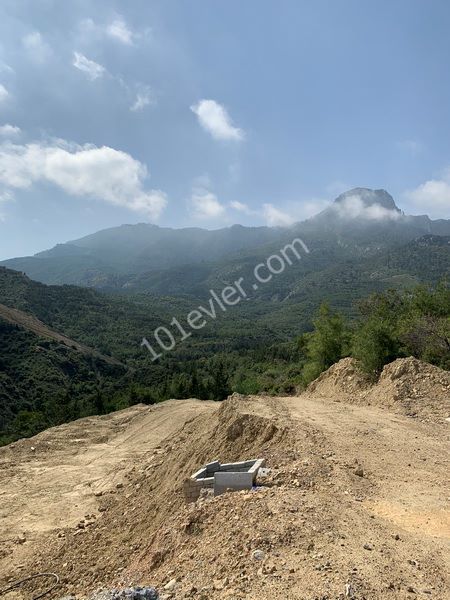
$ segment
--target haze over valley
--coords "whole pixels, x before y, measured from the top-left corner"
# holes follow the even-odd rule
[[[447,599],[450,587],[448,453],[450,414],[450,41],[450,5],[447,1],[259,0],[216,2],[209,0],[95,0],[3,0],[0,9],[0,596],[6,600],[364,600]]]

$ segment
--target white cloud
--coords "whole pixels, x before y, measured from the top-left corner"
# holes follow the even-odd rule
[[[107,37],[126,45],[133,45],[134,41],[141,37],[141,35],[134,32],[127,24],[122,16],[118,15],[114,20],[106,24],[96,24],[92,18],[83,19],[79,24],[79,30],[84,40],[101,40]]]
[[[307,219],[316,215],[327,208],[330,204],[329,200],[317,199],[313,199],[311,200],[302,202],[300,207],[301,219]]]
[[[246,215],[251,216],[255,216],[261,214],[257,211],[252,209],[246,204],[239,201],[231,201],[229,205],[232,209]]]
[[[220,140],[229,140],[240,141],[244,139],[244,132],[240,129],[234,126],[228,113],[224,106],[213,100],[204,99],[189,108],[197,115],[200,125],[211,134],[213,138]]]
[[[0,126],[0,137],[13,137],[18,135],[21,133],[21,129],[19,127],[8,124],[4,124],[6,125]]]
[[[14,196],[13,193],[8,190],[0,190],[0,222],[5,222],[6,220],[6,214],[2,209],[2,205],[3,205],[14,200]]]
[[[1,190],[0,193],[0,203],[4,203],[12,201],[14,198],[14,196],[12,192],[8,190]]]
[[[230,208],[248,216],[256,216],[264,219],[269,226],[289,226],[296,222],[310,218],[329,206],[329,201],[318,199],[314,199],[309,201],[291,203],[289,206],[289,212],[281,209],[269,203],[263,204],[262,208],[257,210],[252,209],[246,204],[239,201],[233,201],[229,203]]]
[[[83,37],[87,37],[91,35],[95,32],[96,32],[98,28],[92,18],[87,18],[81,20],[78,25],[79,30],[83,36]]]
[[[148,106],[153,106],[156,102],[152,91],[150,87],[145,86],[141,91],[138,91],[136,98],[134,102],[130,107],[130,111],[137,112],[142,110]]]
[[[51,56],[52,52],[51,48],[44,40],[39,32],[35,31],[26,35],[22,38],[22,42],[24,47],[32,60],[37,63],[44,63]]]
[[[195,217],[202,219],[216,219],[222,217],[225,213],[225,208],[219,201],[216,195],[205,189],[197,188],[193,190],[191,198],[191,203]]]
[[[94,80],[101,77],[105,74],[106,70],[103,66],[89,59],[85,56],[78,52],[74,52],[72,65],[81,71],[87,74],[88,78]]]
[[[293,217],[288,214],[277,208],[273,204],[267,203],[263,205],[263,215],[266,221],[267,225],[272,226],[277,226],[286,227],[291,225],[296,221]]]
[[[240,212],[246,213],[247,215],[250,211],[250,208],[244,203],[237,201],[232,201],[231,203],[230,201],[230,206],[234,209]]]
[[[92,145],[80,146],[61,141],[52,145],[43,145],[36,143],[21,145],[6,143],[0,145],[0,181],[6,188],[30,189],[34,184],[42,182],[53,184],[71,195],[98,199],[111,204],[145,214],[152,219],[157,219],[167,204],[166,194],[159,190],[145,190],[144,183],[148,175],[146,166],[126,153],[106,146],[98,148]]]
[[[211,188],[213,184],[210,176],[207,172],[203,174],[196,177],[195,178],[193,182],[193,189],[202,189],[207,190]]]
[[[9,95],[9,93],[5,87],[0,83],[0,103],[4,101]]]
[[[450,218],[450,168],[443,172],[442,178],[429,180],[419,186],[415,189],[405,193],[405,197],[410,201],[415,208],[423,214],[427,214],[433,217],[440,218]]]
[[[387,220],[397,220],[402,217],[402,214],[396,210],[387,208],[378,203],[367,205],[359,195],[355,194],[346,197],[341,202],[332,204],[332,207],[339,217],[349,219],[361,219],[378,221]]]
[[[290,203],[287,211],[279,208],[269,203],[263,204],[262,208],[257,210],[252,209],[246,204],[239,201],[232,201],[229,205],[232,209],[249,216],[257,216],[264,219],[269,226],[289,226],[296,222],[302,221],[311,217],[319,213],[330,205],[329,201],[321,199],[314,199],[307,201]]]
[[[106,27],[106,33],[111,37],[126,45],[132,45],[133,41],[134,34],[121,16],[111,23]]]
[[[0,72],[3,72],[14,73],[14,69],[6,63],[0,60]]]

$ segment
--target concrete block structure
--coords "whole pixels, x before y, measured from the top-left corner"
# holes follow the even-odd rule
[[[183,487],[184,496],[187,502],[195,502],[198,498],[202,489],[214,489],[214,495],[218,495],[228,490],[234,490],[251,489],[255,483],[258,472],[265,464],[265,459],[255,459],[236,463],[228,463],[222,464],[218,461],[214,461],[206,465],[200,469],[184,482]]]
[[[214,478],[214,495],[216,496],[222,494],[231,489],[236,491],[240,490],[251,489],[253,485],[253,474],[249,472],[216,472]]]

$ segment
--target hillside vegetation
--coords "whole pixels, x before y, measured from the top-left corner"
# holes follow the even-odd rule
[[[46,285],[8,268],[0,267],[0,325],[2,365],[0,373],[0,442],[10,441],[71,419],[141,403],[152,404],[171,398],[195,397],[204,400],[224,400],[231,392],[289,394],[305,386],[339,359],[353,355],[367,375],[375,380],[386,362],[411,355],[448,370],[450,246],[450,222],[403,215],[386,191],[357,189],[340,196],[331,206],[317,216],[291,228],[255,228],[233,227],[213,232],[198,229],[172,230],[143,224],[106,230],[28,258],[5,262],[37,278],[62,283],[75,281],[86,286]],[[246,289],[246,300],[222,310],[182,341],[178,330],[174,348],[155,361],[141,342],[145,338],[155,345],[154,331],[159,327],[169,327],[175,318],[186,327],[187,314],[201,305],[208,306],[212,289],[218,294],[239,279]],[[255,287],[255,269],[300,236],[309,249],[264,283]],[[357,218],[346,210],[349,195],[357,193],[364,210],[379,206],[389,216],[380,220]]]
[[[198,286],[224,274],[240,262],[244,268],[248,260],[254,267],[260,257],[264,259],[294,238],[301,237],[312,248],[305,269],[296,274],[302,274],[330,267],[343,260],[353,260],[377,255],[393,247],[405,244],[423,236],[450,236],[450,221],[404,215],[386,191],[356,188],[341,195],[323,212],[306,221],[298,223],[289,228],[247,227],[238,225],[213,231],[196,228],[177,229],[163,228],[148,224],[126,225],[98,232],[39,253],[32,257],[15,258],[0,263],[8,268],[24,272],[33,279],[49,284],[72,284],[119,291],[135,290],[148,291],[170,295],[198,291]],[[372,207],[382,209],[384,219],[365,218],[364,210]],[[361,210],[356,215],[351,209],[351,201],[357,197]],[[393,258],[392,267],[394,272],[399,265]],[[408,270],[408,265],[402,265],[400,270]],[[189,275],[187,282],[182,272]]]
[[[0,316],[0,334],[2,342],[0,350],[0,441],[4,443],[33,434],[47,427],[83,416],[108,412],[141,402],[154,403],[170,398],[195,397],[206,400],[222,400],[232,393],[293,393],[297,387],[302,387],[342,357],[352,355],[369,375],[375,378],[386,363],[398,357],[412,355],[449,369],[450,292],[447,285],[402,292],[391,292],[372,296],[355,307],[361,317],[345,316],[324,304],[313,323],[313,332],[285,338],[241,315],[236,319],[231,315],[205,329],[155,363],[140,345],[142,332],[150,331],[170,315],[162,299],[109,297],[91,290],[67,286],[49,287],[32,281],[17,273],[2,269],[1,302],[21,307],[21,321],[12,322],[11,316],[19,312],[10,309]],[[173,303],[180,315],[185,305]],[[306,320],[297,330],[308,327]]]

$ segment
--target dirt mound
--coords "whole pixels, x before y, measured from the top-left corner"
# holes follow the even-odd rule
[[[129,409],[119,416],[117,438],[103,430],[107,442],[93,442],[102,449],[94,454],[88,430],[94,428],[95,417],[86,422],[86,446],[78,447],[77,455],[87,452],[89,469],[120,451],[120,478],[110,475],[112,485],[90,486],[89,509],[77,522],[41,532],[38,537],[18,542],[19,554],[6,545],[7,556],[0,563],[0,585],[33,572],[56,572],[62,576],[57,598],[71,593],[82,599],[100,588],[155,586],[163,599],[234,600],[344,600],[345,595],[360,600],[405,599],[413,593],[443,600],[447,588],[449,567],[445,557],[446,529],[444,511],[446,466],[441,459],[446,439],[441,428],[392,415],[387,411],[324,401],[307,395],[297,398],[265,398],[234,395],[221,404],[190,401],[170,401],[152,408]],[[182,491],[184,480],[202,465],[215,459],[225,462],[264,457],[271,472],[251,491],[214,497],[203,495],[196,503],[185,504]],[[7,449],[11,481],[16,470],[25,471],[33,466],[24,448],[15,456],[13,448]],[[33,504],[40,505],[33,480],[23,478],[22,495],[34,490]],[[28,513],[20,505],[21,489],[16,488],[15,520]],[[35,590],[25,588],[7,600],[31,597]],[[70,488],[85,488],[82,471],[76,482],[73,472]],[[43,499],[47,493],[65,494],[60,480],[53,491],[40,489]],[[46,434],[46,444],[59,434],[59,427]],[[68,440],[74,439],[69,430],[77,424],[64,425]],[[69,458],[63,453],[59,458],[61,471]],[[165,423],[167,436],[154,437]],[[99,422],[105,428],[108,421],[104,416]],[[67,455],[75,459],[70,447]]]
[[[286,416],[274,406],[275,401],[269,399],[259,411],[257,399],[245,398],[235,395],[225,402],[216,404],[217,410],[198,415],[184,423],[176,435],[169,433],[169,437],[153,450],[139,456],[140,460],[131,467],[112,489],[96,488],[91,489],[90,499],[98,503],[98,512],[91,509],[74,526],[60,530],[57,535],[50,535],[32,560],[34,570],[63,572],[63,589],[80,592],[91,591],[103,583],[111,582],[120,585],[125,583],[120,575],[131,558],[141,548],[149,555],[153,546],[152,540],[158,529],[168,523],[184,504],[183,481],[202,465],[215,458],[228,462],[256,457],[261,454],[270,459],[273,454],[270,448],[280,446],[289,434]],[[181,407],[183,400],[171,404]]]
[[[441,422],[450,416],[450,373],[439,368],[411,357],[397,360],[385,366],[378,382],[374,384],[370,382],[369,378],[359,370],[356,361],[350,358],[343,359],[330,368],[308,387],[307,392],[314,395],[354,404],[384,407],[392,411],[432,421]]]
[[[203,414],[210,414],[219,407],[216,403],[187,400],[183,401],[171,401],[152,407],[141,405],[99,417],[90,417],[49,429],[30,439],[24,439],[0,449],[0,576],[9,570],[9,565],[22,564],[44,534],[67,529],[75,531],[82,522],[87,526],[99,516],[99,508],[117,493],[127,480],[135,464],[157,465],[162,442],[178,432],[186,423]]]
[[[402,412],[410,416],[418,416],[422,418],[432,418],[440,420],[450,417],[450,373],[439,368],[411,357],[404,359],[398,359],[384,368],[377,385],[369,391],[366,397],[367,401],[375,405],[384,406],[392,410],[399,408]]]
[[[321,396],[337,397],[343,400],[367,390],[372,386],[369,377],[359,369],[355,360],[351,358],[345,358],[333,365],[308,386],[307,392],[317,394]]]

